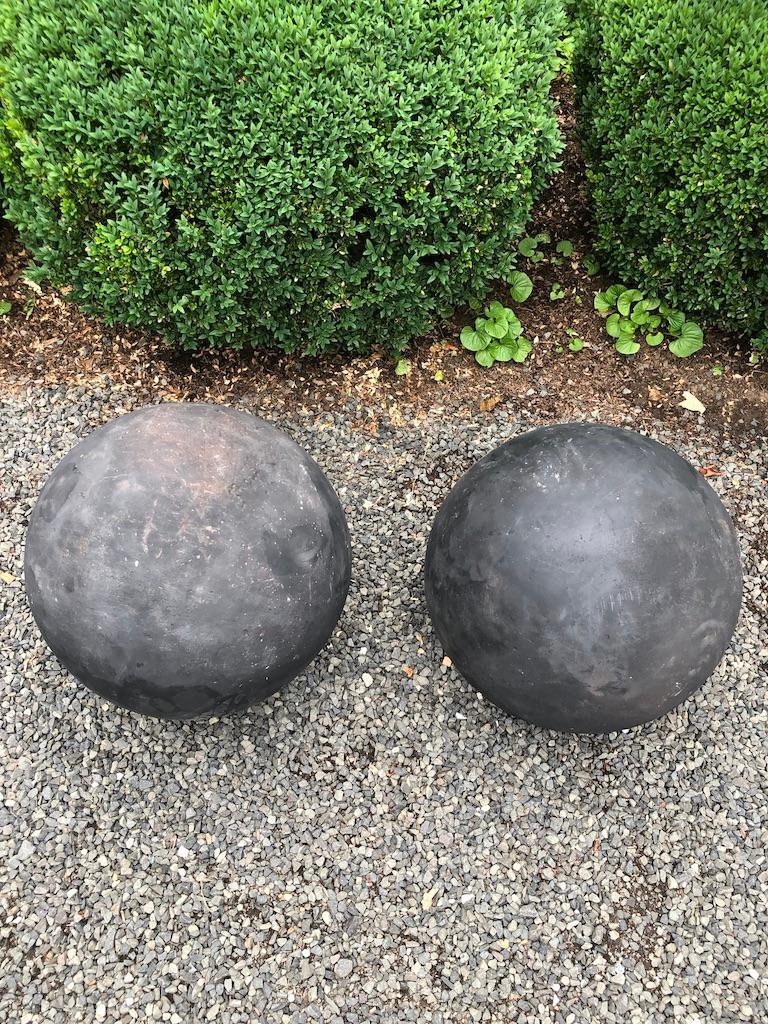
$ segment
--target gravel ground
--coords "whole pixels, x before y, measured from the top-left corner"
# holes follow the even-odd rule
[[[598,738],[559,736],[504,717],[441,663],[425,611],[419,580],[428,529],[439,502],[460,473],[504,438],[536,424],[499,409],[471,419],[449,408],[365,433],[353,401],[338,414],[297,413],[280,421],[326,468],[348,513],[356,555],[353,590],[333,640],[307,673],[270,701],[237,718],[165,724],[107,706],[62,671],[44,646],[26,608],[20,577],[25,523],[43,480],[61,456],[88,429],[132,404],[113,392],[37,388],[4,400],[0,430],[3,475],[0,550],[3,675],[1,743],[3,801],[0,822],[0,1020],[11,1022],[298,1022],[458,1024],[462,1022],[690,1022],[768,1020],[766,792],[768,630],[766,624],[768,447],[756,436],[718,442],[689,413],[676,431],[656,423],[652,432],[700,466],[716,465],[723,474],[712,481],[738,523],[745,562],[745,603],[738,631],[722,666],[699,694],[664,720],[620,735]]]

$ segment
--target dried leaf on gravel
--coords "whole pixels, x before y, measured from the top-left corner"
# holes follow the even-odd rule
[[[494,396],[494,397],[483,399],[479,404],[479,408],[481,412],[488,412],[493,410],[501,401],[501,396]]]
[[[423,910],[427,911],[431,909],[435,897],[438,891],[438,887],[434,887],[423,894],[422,901],[422,906]]]
[[[702,414],[706,408],[698,398],[689,391],[683,391],[683,401],[679,403],[679,406],[687,410]]]

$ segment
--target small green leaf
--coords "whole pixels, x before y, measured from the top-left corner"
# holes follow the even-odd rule
[[[643,293],[637,289],[627,289],[617,298],[617,309],[624,317],[629,316],[631,306],[635,302],[643,299]]]
[[[583,258],[582,263],[585,272],[590,276],[596,275],[600,270],[600,265],[593,255],[589,254]]]
[[[686,322],[682,327],[680,333],[681,340],[692,342],[700,342],[703,346],[703,332],[700,326],[693,322]]]
[[[664,336],[662,332],[650,334],[646,334],[646,342],[649,346],[653,347],[657,347],[663,342]]]
[[[500,339],[506,336],[508,329],[507,323],[504,321],[488,320],[485,325],[484,330],[493,338]]]
[[[444,379],[444,374],[442,370],[437,370],[432,378],[437,382],[442,382]]]
[[[606,319],[605,326],[606,330],[609,335],[614,338],[618,338],[622,332],[621,329],[621,318],[618,313],[613,313]]]
[[[11,312],[12,308],[12,303],[8,301],[2,301],[0,304],[0,316],[4,316]]]
[[[556,301],[565,298],[566,293],[561,283],[555,282],[552,286],[550,293],[550,301]]]
[[[584,343],[582,339],[574,336],[571,339],[568,344],[569,351],[576,353],[582,350],[584,346]]]
[[[532,350],[533,346],[529,340],[523,337],[517,339],[514,347],[513,360],[518,363],[523,363]]]
[[[624,355],[633,355],[641,348],[640,344],[635,341],[630,336],[622,335],[616,343],[615,347],[618,352]]]
[[[512,339],[519,337],[522,332],[522,326],[519,320],[516,316],[510,318],[507,324],[507,338]]]
[[[602,291],[595,294],[594,304],[594,308],[601,314],[605,315],[611,312],[614,307],[614,303],[607,293]]]
[[[712,367],[711,374],[715,377],[719,377],[723,375],[723,368],[722,364],[718,363]]]
[[[690,322],[686,322],[682,327],[678,338],[669,345],[670,351],[679,358],[686,358],[692,355],[703,347],[703,333],[701,329],[697,324]]]
[[[537,243],[535,239],[528,236],[526,236],[518,243],[518,250],[523,257],[527,258],[531,258],[535,252]]]
[[[634,324],[638,326],[642,326],[646,324],[649,318],[648,313],[644,310],[641,309],[637,310],[637,305],[631,314],[631,319]],[[640,303],[637,304],[639,307]]]
[[[478,332],[469,327],[465,327],[461,332],[460,339],[462,346],[469,351],[477,352],[483,350],[488,346],[490,339],[482,335]]]
[[[535,251],[531,257],[531,262],[536,263],[543,261],[544,257],[543,253],[539,251]]]
[[[508,280],[512,300],[519,303],[524,301],[531,295],[533,288],[533,284],[529,276],[523,272],[515,271],[510,276]]]
[[[647,324],[648,329],[653,330],[657,328],[661,323],[661,317],[655,314],[652,314],[648,317]]]
[[[515,347],[512,345],[498,343],[490,345],[487,351],[488,353],[493,356],[494,360],[502,362],[507,362],[513,359]]]
[[[507,311],[501,303],[497,301],[493,301],[488,307],[487,314],[495,319],[506,319],[507,315]]]
[[[468,302],[469,308],[476,312],[480,311],[482,308],[482,303],[480,299],[474,297],[470,298]]]
[[[667,310],[664,314],[663,310],[662,313],[665,317],[671,333],[678,335],[681,331],[685,323],[685,314],[681,312],[672,310]]]
[[[475,352],[475,359],[480,365],[488,368],[493,366],[495,359],[488,349]]]
[[[573,252],[573,244],[568,240],[564,240],[557,242],[556,251],[566,257],[570,257]]]
[[[622,294],[628,289],[622,284],[615,284],[610,286],[605,293],[612,306],[615,305],[618,298]]]
[[[542,231],[537,234],[535,240],[538,243],[549,244],[551,241],[551,237],[550,233],[546,231]]]

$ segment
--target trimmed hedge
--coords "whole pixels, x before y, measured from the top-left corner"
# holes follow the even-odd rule
[[[155,329],[185,346],[265,344],[311,353],[332,347],[359,352],[379,343],[396,350],[431,326],[440,312],[485,292],[490,281],[511,268],[514,240],[524,229],[532,203],[554,169],[561,144],[550,95],[564,17],[558,0],[112,0],[0,0],[0,98],[4,107],[0,170],[5,180],[7,213],[36,257],[39,276],[73,287],[72,297],[109,320]]]
[[[595,221],[597,249],[627,285],[656,291],[694,317],[754,336],[757,345],[768,345],[768,107],[768,6],[761,0],[574,0],[577,26],[574,64]]]

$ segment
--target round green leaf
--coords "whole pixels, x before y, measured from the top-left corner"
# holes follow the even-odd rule
[[[519,337],[515,342],[513,355],[512,357],[515,362],[519,363],[523,363],[532,350],[533,346],[529,340],[523,337]]]
[[[568,348],[575,353],[581,351],[584,346],[583,340],[577,337],[572,337],[568,344]]]
[[[507,339],[513,339],[518,338],[522,332],[522,326],[519,319],[515,316],[510,318],[507,324]]]
[[[691,342],[699,342],[703,345],[703,332],[700,326],[693,322],[687,322],[683,324],[680,333],[680,339]]]
[[[563,240],[558,243],[556,247],[556,251],[564,256],[569,257],[573,254],[573,244],[568,240]]]
[[[506,322],[498,322],[494,320],[489,320],[486,324],[484,330],[493,338],[500,339],[506,336],[508,328]]]
[[[492,356],[495,361],[506,362],[512,360],[515,350],[513,346],[499,343],[491,344],[486,351]]]
[[[618,338],[621,333],[621,318],[618,313],[612,313],[607,319],[605,323],[606,330],[609,335],[614,338]]]
[[[595,295],[594,304],[594,308],[601,314],[605,315],[611,312],[614,306],[614,302],[609,297],[607,292],[599,292]]]
[[[628,289],[621,294],[617,300],[617,308],[620,314],[625,317],[629,316],[631,306],[635,302],[642,300],[643,296],[642,292],[636,289]]]
[[[650,334],[646,334],[646,342],[650,347],[655,347],[661,344],[663,340],[664,336],[662,332]]]
[[[703,333],[701,329],[697,324],[690,322],[686,322],[682,327],[678,338],[670,343],[669,348],[672,353],[679,358],[686,358],[692,355],[703,347]]]
[[[501,303],[497,301],[493,301],[488,308],[488,314],[495,319],[506,319],[507,315],[507,311]]]
[[[622,294],[627,290],[624,284],[614,284],[608,288],[605,294],[612,305],[614,305],[621,294]]]
[[[529,258],[532,256],[536,248],[536,240],[529,237],[525,237],[518,243],[518,250],[522,256]]]
[[[533,288],[533,283],[528,275],[519,271],[515,271],[510,276],[508,280],[512,300],[516,302],[523,302],[531,295]]]
[[[489,368],[494,364],[495,360],[493,356],[488,349],[476,352],[475,357],[476,361],[482,366]]]
[[[478,332],[469,327],[465,327],[460,334],[460,340],[463,347],[470,351],[477,352],[483,350],[488,346],[490,339],[482,335]]]
[[[582,263],[584,270],[589,276],[593,276],[599,272],[600,268],[599,262],[590,253],[583,258]]]
[[[668,310],[664,315],[665,316],[671,333],[678,335],[681,331],[685,323],[685,314],[681,312],[672,310]]]
[[[631,337],[624,335],[622,335],[616,343],[615,347],[618,352],[624,355],[633,355],[642,347]]]

